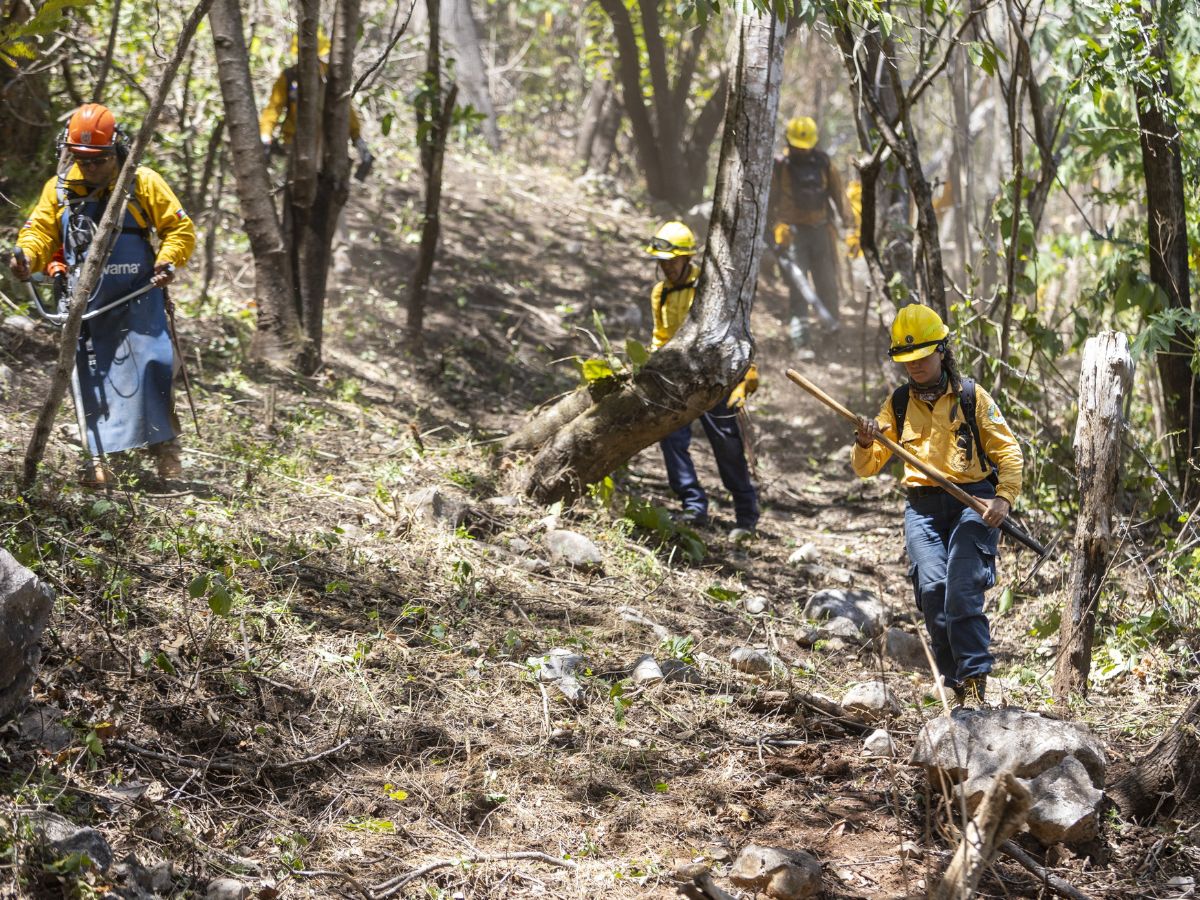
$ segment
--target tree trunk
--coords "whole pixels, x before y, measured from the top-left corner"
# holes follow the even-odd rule
[[[495,110],[493,105],[476,23],[471,10],[470,0],[447,0],[446,18],[450,33],[446,53],[456,61],[456,80],[461,87],[467,101],[482,117],[481,128],[484,138],[492,150],[500,150],[501,138]]]
[[[1163,291],[1168,309],[1191,312],[1186,217],[1180,134],[1175,115],[1171,111],[1178,101],[1172,78],[1170,62],[1165,45],[1166,22],[1155,22],[1155,4],[1142,7],[1143,22],[1159,39],[1149,47],[1150,58],[1157,62],[1149,85],[1139,79],[1135,83],[1141,149],[1146,188],[1150,279]],[[1200,423],[1200,390],[1191,368],[1198,336],[1186,326],[1180,326],[1167,349],[1156,356],[1170,428],[1176,433],[1172,445],[1175,467],[1184,494],[1190,499],[1200,495],[1200,487],[1189,470],[1197,452],[1197,428]]]
[[[415,351],[420,345],[429,279],[435,258],[440,229],[440,202],[445,145],[457,95],[457,84],[452,84],[443,99],[441,85],[440,32],[440,0],[426,0],[429,27],[426,71],[422,98],[417,102],[417,120],[420,137],[420,157],[426,183],[424,214],[418,257],[409,282],[406,303],[406,341]]]
[[[617,141],[624,116],[624,109],[620,99],[611,87],[592,145],[587,165],[587,171],[603,174],[608,171],[612,159],[616,151]]]
[[[1109,794],[1125,817],[1141,821],[1151,821],[1174,814],[1178,810],[1186,810],[1200,802],[1200,775],[1197,771],[1200,757],[1200,697],[1193,699],[1172,727],[1157,740],[1151,749],[1138,760],[1125,775],[1110,788]]]
[[[320,0],[299,0],[297,41],[298,45],[296,115],[295,127],[289,149],[288,189],[285,202],[289,202],[295,219],[296,235],[288,235],[294,253],[298,242],[294,239],[305,231],[308,212],[315,202],[321,147],[322,99],[318,36],[320,13]]]
[[[120,19],[121,0],[113,0],[110,17],[110,26],[105,51],[98,72],[96,84],[92,94],[92,101],[98,103],[103,103],[108,73],[111,66]]]
[[[693,186],[704,186],[710,149],[723,120],[728,93],[728,80],[727,73],[723,71],[716,91],[709,97],[694,121],[691,136],[684,149],[683,158],[687,184]]]
[[[575,156],[583,164],[585,172],[589,170],[593,147],[608,99],[612,92],[611,82],[601,74],[597,74],[594,78],[585,101],[575,145]]]
[[[353,63],[359,27],[360,0],[339,0],[335,12],[331,55],[320,108],[321,153],[312,205],[303,221],[304,227],[296,236],[300,247],[299,266],[295,275],[300,288],[301,321],[308,344],[308,353],[303,370],[313,372],[320,364],[323,334],[323,319],[332,241],[349,193],[350,163],[348,151],[350,116],[350,92],[353,79]]]
[[[0,120],[8,126],[0,129],[0,160],[28,160],[36,158],[48,134],[55,124],[50,115],[49,78],[44,71],[34,75],[5,64],[0,64]],[[24,4],[6,4],[0,15],[0,27],[18,24],[28,19],[28,7]],[[21,186],[10,186],[7,181],[13,172],[8,166],[0,167],[0,187],[7,193],[18,193]]]
[[[782,68],[783,28],[770,14],[755,13],[741,15],[729,46],[731,85],[712,215],[696,297],[687,320],[668,344],[656,352],[635,376],[561,428],[534,458],[523,478],[523,491],[542,503],[573,499],[637,452],[698,417],[728,392],[749,365],[753,350],[750,323],[772,166],[772,147]]]
[[[253,357],[278,365],[297,367],[304,355],[305,343],[295,305],[288,252],[271,194],[271,186],[260,138],[248,57],[238,0],[215,0],[209,18],[212,31],[219,79],[229,134],[236,188],[255,265],[255,288],[257,307],[257,327],[252,347]]]
[[[1068,588],[1061,619],[1060,644],[1053,693],[1056,700],[1065,704],[1072,694],[1086,695],[1088,683],[1097,606],[1106,575],[1112,538],[1111,518],[1120,475],[1121,445],[1124,432],[1123,403],[1133,384],[1134,366],[1124,333],[1107,332],[1086,341],[1080,378],[1079,411],[1075,435],[1075,452],[1080,495],[1080,511],[1076,526]]]
[[[100,280],[123,216],[138,164],[153,135],[170,87],[195,32],[214,0],[200,0],[185,22],[137,136],[117,177],[92,241],[70,301],[68,317],[62,328],[58,358],[50,386],[36,422],[26,451],[21,486],[26,490],[33,484],[56,416],[76,364],[79,336],[87,304]],[[87,438],[82,433],[80,437],[86,452]]]

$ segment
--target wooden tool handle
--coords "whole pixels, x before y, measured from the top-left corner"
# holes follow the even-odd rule
[[[984,517],[989,507],[982,500],[969,494],[943,474],[884,435],[879,433],[876,440],[906,462],[936,482],[952,496]],[[794,370],[788,369],[785,374],[789,379],[834,410],[857,425],[859,417],[823,391],[812,382]],[[1043,557],[1047,551],[1043,546],[1006,518],[999,528]]]

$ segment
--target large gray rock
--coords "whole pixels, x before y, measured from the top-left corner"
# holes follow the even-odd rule
[[[594,542],[582,535],[568,530],[556,529],[548,532],[544,538],[544,542],[553,562],[564,563],[576,568],[585,569],[595,569],[603,564],[603,555]]]
[[[250,896],[252,890],[250,886],[236,879],[230,878],[219,878],[210,882],[206,892],[206,900],[244,900]]]
[[[964,798],[972,813],[995,777],[1007,771],[1025,782],[1034,797],[1027,824],[1031,833],[1043,843],[1072,843],[1093,837],[1105,779],[1106,761],[1102,743],[1083,726],[1047,718],[1021,709],[957,710],[953,716],[931,719],[917,736],[911,762],[924,768],[932,786],[945,783]]]
[[[816,628],[800,627],[795,636],[796,642],[803,647],[812,647],[820,641],[825,642],[825,650],[838,651],[851,647],[862,647],[869,639],[854,621],[840,615],[828,620]]]
[[[1097,837],[1099,822],[1098,815],[1104,792],[1093,785],[1090,775],[1079,760],[1069,755],[1061,763],[1038,776],[1029,785],[1035,801],[1028,815],[1028,827],[1033,836],[1046,846],[1060,843],[1074,845]]]
[[[42,583],[33,572],[19,563],[6,551],[0,549],[0,721],[9,718],[24,709],[40,658],[40,638],[46,626],[52,609],[54,596],[50,588]]]
[[[820,620],[844,617],[854,622],[862,632],[872,637],[881,634],[886,623],[887,611],[874,592],[833,588],[817,591],[808,602],[803,611],[804,618]]]
[[[737,671],[749,674],[784,674],[788,671],[786,664],[776,656],[768,651],[747,647],[740,647],[731,652],[730,661],[733,668]]]
[[[849,716],[864,722],[875,722],[890,716],[899,715],[903,708],[891,690],[882,681],[870,681],[853,685],[842,698],[841,705]]]
[[[779,900],[802,900],[816,896],[821,892],[822,880],[822,868],[818,859],[805,851],[768,847],[750,844],[741,850],[730,871],[730,881],[739,887],[763,892],[769,897]]]
[[[884,655],[900,668],[922,671],[930,671],[929,663],[921,640],[919,636],[895,627],[889,627],[886,631],[884,638]]]
[[[35,832],[41,835],[49,849],[59,858],[79,853],[86,856],[98,871],[105,872],[113,862],[112,850],[103,836],[95,829],[76,825],[54,813],[40,812],[30,815],[29,820]]]

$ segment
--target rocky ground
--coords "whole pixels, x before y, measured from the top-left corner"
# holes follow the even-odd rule
[[[71,426],[57,431],[40,482],[25,498],[2,494],[1,544],[56,592],[31,713],[6,727],[0,747],[0,890],[15,896],[146,896],[669,897],[698,875],[743,898],[771,880],[778,858],[738,854],[750,844],[805,852],[817,860],[789,857],[797,881],[837,898],[924,897],[955,849],[955,813],[909,760],[923,725],[941,715],[923,660],[900,544],[900,493],[891,477],[858,482],[849,471],[847,426],[791,386],[781,370],[795,364],[853,407],[872,410],[887,393],[877,314],[848,302],[840,336],[822,338],[813,361],[792,356],[781,329],[782,285],[763,278],[754,319],[763,386],[751,405],[764,516],[756,542],[730,545],[731,514],[702,437],[694,453],[716,502],[714,525],[690,537],[634,524],[629,500],[673,508],[656,448],[642,452],[599,494],[568,509],[536,507],[511,494],[515,460],[499,456],[495,440],[578,379],[569,357],[593,352],[597,311],[609,340],[648,339],[648,293],[655,276],[639,245],[655,223],[629,203],[541,169],[458,155],[449,160],[444,231],[423,355],[402,351],[400,307],[418,216],[414,181],[358,192],[350,210],[349,267],[337,273],[323,370],[311,379],[268,374],[243,365],[251,276],[245,257],[222,252],[212,301],[200,308],[186,285],[177,291],[203,435],[185,432],[185,482],[161,486],[136,459],[109,495],[79,489]],[[1075,710],[1050,709],[1054,640],[1037,636],[1061,599],[1064,565],[1055,558],[1029,580],[1030,554],[1005,546],[992,617],[1000,665],[992,696],[997,703],[1076,719],[1102,744],[1109,778],[1179,709],[1182,672],[1157,648]],[[1103,811],[1067,845],[1020,837],[1038,861],[1092,897],[1185,896],[1200,859],[1193,830],[1132,826]],[[0,359],[16,376],[4,389],[0,460],[10,486],[53,358],[53,334],[9,319],[0,331]],[[1042,897],[1046,888],[1007,858],[984,877],[983,896]],[[1125,568],[1122,596],[1139,597],[1142,575]],[[847,598],[842,620],[811,621]],[[1031,512],[1026,519],[1046,536],[1054,523]]]

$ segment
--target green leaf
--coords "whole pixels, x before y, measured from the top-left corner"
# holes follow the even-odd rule
[[[1006,615],[1012,610],[1014,603],[1014,595],[1010,586],[1003,591],[998,604],[997,615],[1002,616]]]
[[[707,595],[721,602],[733,602],[741,595],[741,591],[722,587],[715,584],[708,587],[706,591]]]
[[[615,377],[615,373],[608,361],[603,359],[594,358],[583,361],[581,365],[583,377],[587,383],[591,384],[606,379]]]
[[[634,338],[627,339],[625,347],[627,356],[636,368],[643,366],[648,362],[650,354],[644,345]]]
[[[208,590],[210,577],[207,573],[196,577],[190,581],[187,589],[190,599],[198,599],[206,594]]]
[[[208,604],[210,608],[215,614],[223,616],[228,616],[232,608],[232,597],[223,581],[214,581],[210,589],[208,596]]]

